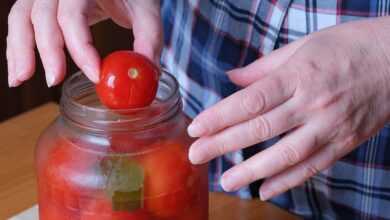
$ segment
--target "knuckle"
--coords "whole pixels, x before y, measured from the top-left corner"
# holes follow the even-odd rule
[[[332,104],[335,103],[341,99],[339,98],[343,95],[341,94],[335,93],[333,89],[329,88],[325,88],[325,89],[321,91],[321,95],[317,98],[317,100],[314,104],[316,107],[320,109],[324,109],[328,107]]]
[[[300,94],[296,96],[297,104],[298,102],[298,107],[302,109],[304,112],[308,112],[312,111],[311,106],[312,103],[315,98],[313,94],[300,91],[301,92]]]
[[[362,138],[359,133],[352,131],[350,135],[347,136],[346,141],[346,146],[355,146],[359,143]]]
[[[301,61],[301,66],[303,70],[314,73],[317,72],[321,71],[323,69],[316,60],[310,59],[308,59],[300,58],[304,60]]]
[[[287,144],[289,145],[285,145],[281,150],[280,153],[282,160],[288,164],[290,166],[291,166],[299,162],[301,157],[299,153],[294,146]]]
[[[213,108],[203,114],[201,118],[201,124],[205,125],[204,126],[204,128],[208,134],[214,131],[222,129],[225,125],[225,120],[223,115],[217,109]]]
[[[256,140],[260,141],[268,138],[272,136],[272,129],[270,124],[268,120],[265,117],[261,117],[261,116],[249,121],[249,130],[252,135],[252,137]]]
[[[243,111],[250,114],[251,115],[255,115],[260,113],[264,110],[265,104],[265,97],[263,92],[259,90],[256,90],[252,93],[254,94],[246,95],[244,96],[241,101],[240,106]]]
[[[360,142],[360,141],[365,138],[363,137],[358,134],[354,132],[350,133],[343,136],[338,137],[338,140],[335,140],[333,146],[329,146],[331,147],[329,155],[330,159],[332,162],[336,161],[342,156],[353,150]]]
[[[311,164],[308,164],[303,166],[303,177],[305,180],[310,178],[320,172],[319,169],[315,168],[317,167]]]
[[[226,142],[226,141],[219,139],[217,140],[216,141],[217,145],[216,146],[216,152],[218,156],[221,155],[223,155],[229,152],[230,150],[227,143]]]
[[[221,127],[223,125],[225,125],[225,118],[221,113],[220,111],[216,110],[215,109],[213,116],[214,114],[214,117],[210,117],[212,120],[209,121],[212,122],[213,126],[217,129]]]

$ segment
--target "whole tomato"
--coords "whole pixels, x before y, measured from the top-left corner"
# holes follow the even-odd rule
[[[152,103],[156,95],[158,84],[159,74],[159,70],[152,62],[142,55],[131,51],[118,51],[110,54],[102,60],[101,69],[100,80],[96,87],[96,91],[102,103],[109,108],[114,109],[122,109],[139,108],[144,107]]]
[[[145,208],[150,212],[156,216],[170,219],[178,215],[187,209],[193,198],[194,192],[190,190],[195,180],[192,174],[192,167],[187,159],[186,152],[182,144],[173,142],[165,142],[157,144],[155,151],[146,155],[140,159],[145,172]]]
[[[72,209],[74,210],[79,208],[79,200],[82,194],[86,194],[90,190],[89,188],[97,184],[97,182],[85,181],[91,179],[96,180],[96,178],[87,178],[94,175],[92,171],[95,163],[99,160],[97,157],[89,152],[80,150],[82,148],[75,147],[72,142],[64,138],[59,138],[53,142],[53,146],[49,153],[47,162],[43,166],[39,180],[41,193],[42,201],[50,201],[50,203],[54,204],[60,208],[68,209]],[[78,178],[83,175],[83,179]],[[46,207],[42,207],[42,209],[46,209]]]

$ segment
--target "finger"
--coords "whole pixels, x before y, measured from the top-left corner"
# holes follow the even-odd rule
[[[318,127],[314,126],[308,125],[304,125],[283,138],[273,146],[264,150],[264,151],[258,153],[247,160],[225,172],[221,179],[221,184],[225,191],[234,191],[257,180],[272,176],[298,163],[306,158],[323,145],[323,141],[317,136],[323,131]]]
[[[90,30],[88,24],[88,16],[86,12],[87,8],[87,1],[83,0],[59,0],[58,17],[58,21],[64,37],[65,43],[67,47],[72,58],[75,62],[82,70],[91,81],[97,83],[99,79],[100,59],[98,53],[94,47],[92,38]]]
[[[329,167],[337,161],[348,153],[352,151],[357,144],[354,137],[350,137],[340,142],[334,142],[327,145],[317,152],[311,157],[304,161],[266,180],[263,184],[260,189],[260,196],[263,201],[280,194],[290,189],[300,185],[305,181],[319,172]]]
[[[36,0],[32,10],[32,14],[31,16],[34,28],[36,42],[37,46],[45,71],[46,78],[47,84],[50,87],[55,85],[62,81],[65,75],[66,67],[64,50],[63,52],[64,42],[63,37],[56,18],[57,14],[58,2],[57,0]]]
[[[9,39],[7,36],[7,43],[6,56],[7,60],[8,78],[8,83],[9,87],[15,87],[20,85],[22,83],[19,81],[15,80],[13,76],[14,76],[15,72],[15,59],[13,54],[13,50],[10,48],[10,44],[8,43]]]
[[[281,134],[301,124],[303,120],[300,115],[295,103],[291,100],[262,115],[257,117],[225,129],[214,135],[202,137],[193,143],[189,151],[189,159],[194,164],[201,164],[206,162],[221,155],[241,149],[271,138]]]
[[[245,87],[265,77],[268,73],[272,72],[277,69],[283,64],[287,62],[290,57],[308,40],[308,37],[304,37],[278,49],[248,65],[244,67],[232,70],[227,73],[230,79],[236,84],[240,86]]]
[[[8,60],[11,72],[9,72],[9,86],[14,87],[18,86],[24,81],[30,78],[33,74],[35,67],[35,58],[34,47],[35,47],[33,30],[30,18],[31,11],[33,4],[33,0],[20,0],[15,3],[10,12],[8,19],[8,29],[7,46]]]
[[[93,14],[90,13],[91,21],[90,25],[95,23],[95,21],[97,22],[105,18],[110,18],[117,24],[122,27],[127,29],[131,29],[132,27],[131,22],[131,18],[132,8],[128,6],[130,4],[136,1],[136,0],[130,1],[132,2],[124,1],[120,1],[105,0],[101,1],[96,1],[96,3],[95,10],[92,10]]]
[[[159,8],[155,6],[159,2],[154,1],[146,1],[142,4],[140,4],[132,10],[131,19],[133,28],[134,40],[134,51],[135,51],[144,55],[153,61],[157,64],[159,64],[160,57],[163,41],[162,32],[162,25],[160,16],[160,12]]]
[[[281,104],[290,98],[294,91],[294,86],[293,81],[286,77],[283,78],[281,74],[273,74],[226,98],[221,101],[197,116],[188,128],[188,132],[190,136],[195,137],[206,136],[233,125],[255,117]]]

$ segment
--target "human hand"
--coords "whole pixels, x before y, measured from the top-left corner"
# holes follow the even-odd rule
[[[35,70],[35,61],[34,48],[37,46],[45,71],[48,86],[54,86],[63,80],[66,70],[64,47],[65,44],[72,58],[90,80],[96,83],[99,79],[100,58],[93,44],[89,26],[108,18],[112,18],[118,25],[127,28],[132,28],[134,35],[134,50],[157,62],[158,62],[162,46],[162,27],[160,17],[160,5],[158,0],[129,0],[125,1],[119,0],[18,0],[13,6],[9,15],[7,45],[8,76],[9,86],[14,87],[18,86],[31,77]]]
[[[266,200],[300,184],[318,172],[327,168],[377,132],[388,121],[390,113],[390,65],[389,18],[380,18],[345,24],[315,33],[279,49],[245,67],[233,70],[228,73],[232,81],[245,88],[226,98],[196,117],[187,130],[192,137],[201,137],[190,147],[189,158],[195,164],[203,163],[226,153],[244,148],[287,132],[285,136],[274,145],[225,172],[221,179],[221,185],[227,191],[234,191],[256,180],[267,178],[259,190],[261,199]]]

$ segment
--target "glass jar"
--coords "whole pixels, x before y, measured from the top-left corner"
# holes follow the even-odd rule
[[[69,78],[64,84],[59,116],[40,137],[36,152],[36,163],[38,180],[40,220],[111,220],[204,220],[208,219],[208,194],[207,165],[197,166],[191,164],[187,158],[188,148],[193,140],[186,135],[186,128],[189,122],[184,114],[176,80],[168,73],[162,74],[156,99],[149,107],[130,110],[108,110],[101,105],[95,93],[94,85],[78,72]]]

